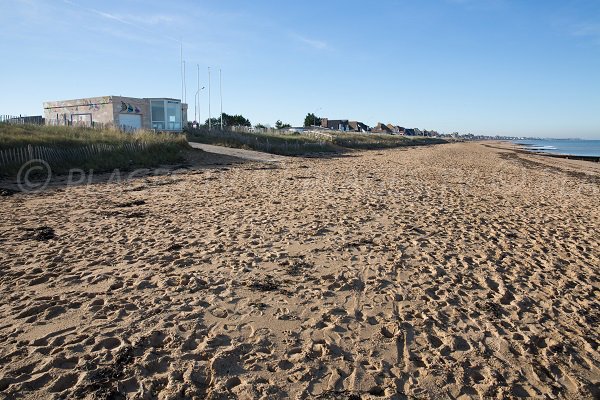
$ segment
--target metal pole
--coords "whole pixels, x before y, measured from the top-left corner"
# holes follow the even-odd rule
[[[194,101],[194,118],[194,122],[197,122],[197,101],[199,92],[198,90],[195,94]]]
[[[209,109],[208,114],[209,112],[209,119],[208,117],[209,123],[209,130],[211,130],[211,87],[210,71],[210,67],[208,67],[208,101]]]
[[[223,129],[223,120],[222,101],[222,86],[221,69],[219,69],[219,73],[220,89],[220,120],[221,132]]]
[[[317,112],[323,108],[321,107],[320,107],[316,109],[313,114],[313,126],[316,127],[316,112]]]
[[[195,100],[195,121],[199,123],[198,116],[196,112],[196,111],[198,107],[199,100],[200,84],[200,71],[199,64],[197,64],[197,90]]]
[[[198,124],[200,127],[201,123],[201,112],[200,101],[201,97],[200,96],[200,91],[198,94]],[[201,89],[200,90],[204,89],[204,87]]]
[[[187,103],[187,102],[186,95],[187,97],[186,88],[186,79],[185,60],[183,62],[183,74],[184,90],[183,103]]]
[[[184,81],[183,62],[183,45],[181,39],[180,42],[180,62],[181,82],[181,99],[183,103],[184,91]],[[182,108],[183,110],[183,105]]]

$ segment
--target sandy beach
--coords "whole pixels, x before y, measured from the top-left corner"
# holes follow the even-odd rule
[[[600,395],[600,205],[600,164],[513,152],[509,143],[453,143],[419,148],[358,152],[327,158],[292,158],[269,162],[226,159],[205,166],[127,181],[68,187],[58,184],[41,193],[0,196],[0,398],[265,399],[430,399],[535,398],[592,399]]]

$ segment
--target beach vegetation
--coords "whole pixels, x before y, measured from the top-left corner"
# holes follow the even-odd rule
[[[321,124],[321,118],[317,117],[314,113],[308,113],[305,118],[304,121],[304,125],[305,127],[314,126],[320,126]]]
[[[99,129],[86,127],[0,124],[0,148],[4,162],[0,163],[0,174],[5,175],[14,172],[20,167],[19,157],[23,154],[32,154],[31,158],[49,158],[53,172],[67,171],[71,168],[79,168],[84,170],[109,171],[116,169],[129,170],[142,167],[148,167],[182,162],[185,158],[185,153],[190,147],[184,135],[173,133],[158,133],[142,130],[131,132],[125,132],[112,128]],[[16,159],[17,162],[10,163],[10,159]]]
[[[231,147],[248,149],[282,155],[303,155],[315,153],[341,153],[357,149],[367,150],[372,149],[381,149],[446,143],[444,139],[425,137],[412,137],[388,135],[334,132],[329,131],[325,132],[311,131],[300,134],[283,129],[262,131],[234,130],[209,130],[203,127],[197,129],[187,128],[186,133],[189,141]]]

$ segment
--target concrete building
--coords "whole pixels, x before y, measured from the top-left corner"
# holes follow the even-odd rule
[[[71,125],[92,126],[96,124],[113,125],[126,130],[145,129],[154,129],[160,131],[181,131],[187,121],[187,104],[183,103],[179,99],[165,98],[136,98],[117,96],[105,96],[80,99],[59,101],[49,101],[43,103],[45,124],[58,125]]]

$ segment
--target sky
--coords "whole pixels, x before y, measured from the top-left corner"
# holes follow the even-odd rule
[[[200,76],[199,111],[202,121],[209,116],[208,67],[211,71],[211,116],[220,113],[219,69],[221,72],[223,113],[245,115],[251,122],[274,125],[277,120],[299,127],[308,112],[332,119],[358,120],[372,126],[379,122],[449,133],[454,132],[493,135],[600,138],[600,0],[306,0],[302,1],[262,0],[169,1],[141,0],[0,0],[0,115],[42,115],[42,101],[114,95],[133,97],[182,97],[181,48],[185,62],[186,96],[189,120],[194,118],[199,65]]]

